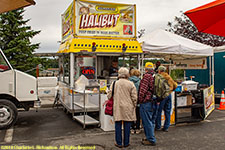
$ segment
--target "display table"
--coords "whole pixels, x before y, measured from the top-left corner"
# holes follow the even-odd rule
[[[207,118],[210,113],[215,109],[214,94],[214,90],[213,86],[210,86],[210,87],[202,89],[179,92],[176,92],[175,95],[175,124],[182,123],[198,122],[203,120]]]

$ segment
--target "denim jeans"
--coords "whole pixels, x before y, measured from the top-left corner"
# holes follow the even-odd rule
[[[157,112],[158,106],[156,102],[148,102],[140,104],[140,115],[142,119],[142,123],[144,128],[145,135],[148,141],[153,142],[151,143],[156,143],[156,139],[154,134],[155,122],[157,116]]]
[[[122,121],[116,121],[115,124],[115,135],[116,143],[121,146],[122,146]],[[124,146],[130,145],[129,144],[130,133],[131,123],[133,122],[129,121],[123,121],[124,133]]]
[[[157,115],[156,124],[156,129],[160,129],[161,127],[161,118],[162,110],[164,110],[165,118],[164,127],[163,127],[166,131],[169,128],[170,124],[170,116],[172,104],[171,103],[171,94],[162,101],[160,103]]]

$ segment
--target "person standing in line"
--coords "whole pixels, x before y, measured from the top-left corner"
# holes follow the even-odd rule
[[[145,65],[145,73],[142,80],[141,80],[139,89],[138,102],[140,105],[140,115],[142,119],[142,123],[143,125],[146,138],[142,139],[142,144],[145,145],[155,146],[156,144],[156,139],[154,133],[156,114],[157,113],[158,105],[156,101],[154,99],[153,101],[154,83],[154,74],[153,63],[149,62],[148,61]]]
[[[156,64],[155,70],[154,68],[155,73],[158,73],[158,68],[161,64],[161,62],[159,61],[157,61]]]
[[[140,105],[138,104],[136,108],[136,118],[137,118],[136,122],[133,122],[131,126],[131,133],[134,134],[134,133],[139,134],[141,132],[140,127]],[[140,82],[140,77],[139,79],[140,73],[141,72],[137,69],[132,69],[130,72],[130,76],[129,80],[133,82],[136,88],[137,92],[138,93]]]
[[[130,142],[130,131],[131,125],[133,121],[136,121],[136,115],[135,110],[137,102],[137,94],[135,85],[130,81],[128,80],[129,76],[129,70],[123,67],[121,67],[118,72],[118,79],[120,79],[115,82],[113,101],[113,116],[115,123],[115,139],[116,141],[115,146],[120,148],[124,147],[128,147]],[[111,98],[112,94],[112,84],[109,91],[107,95],[109,99]],[[123,123],[124,132],[124,136],[123,145],[122,142],[122,124]]]
[[[170,125],[170,119],[172,104],[171,95],[172,91],[174,91],[177,87],[177,83],[172,79],[168,73],[166,73],[166,67],[162,66],[159,66],[158,70],[158,74],[162,75],[167,81],[169,85],[169,96],[168,96],[160,102],[159,108],[157,114],[156,125],[155,129],[158,130],[162,129],[161,128],[161,118],[162,110],[164,110],[165,118],[164,127],[163,125],[162,131],[168,132],[168,129]]]

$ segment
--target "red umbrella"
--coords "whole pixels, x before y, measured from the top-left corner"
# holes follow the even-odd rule
[[[217,35],[225,37],[225,0],[217,0],[202,6],[196,8],[185,12],[184,14],[188,16],[195,25],[200,33],[201,32]]]

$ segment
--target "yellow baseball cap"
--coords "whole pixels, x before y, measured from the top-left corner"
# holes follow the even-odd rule
[[[150,68],[151,69],[152,67],[152,70],[154,66],[152,62],[146,62],[145,67],[146,68]]]

